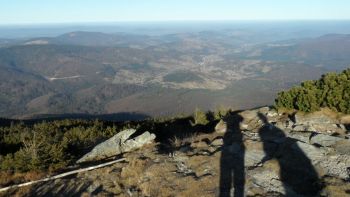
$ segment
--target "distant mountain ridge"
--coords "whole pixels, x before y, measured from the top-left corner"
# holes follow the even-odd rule
[[[313,64],[325,66],[329,66],[342,67],[336,69],[341,69],[350,65],[350,57],[349,53],[350,49],[350,34],[328,34],[323,36],[315,38],[298,40],[295,41],[295,44],[288,46],[281,44],[281,46],[265,48],[262,55],[269,59],[287,61],[303,61],[308,64]]]

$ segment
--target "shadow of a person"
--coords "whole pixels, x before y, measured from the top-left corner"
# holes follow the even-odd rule
[[[280,129],[272,125],[268,122],[266,117],[262,114],[258,113],[259,118],[265,124],[259,130],[259,135],[263,143],[263,145],[266,156],[264,160],[275,159],[277,160],[280,168],[279,175],[284,187],[286,192],[285,196],[295,196],[299,195],[308,196],[319,196],[320,191],[322,188],[319,182],[319,177],[310,160],[300,148],[297,144],[295,139],[290,138],[286,136],[284,132]],[[278,143],[278,150],[269,148],[272,143]]]
[[[224,136],[223,141],[224,143],[222,148],[220,164],[220,197],[227,197],[231,196],[231,190],[234,189],[234,193],[233,193],[235,197],[243,197],[244,195],[245,174],[244,169],[244,161],[245,147],[243,143],[243,138],[242,134],[240,130],[240,124],[244,119],[236,112],[234,112],[225,118],[227,123],[227,131]]]

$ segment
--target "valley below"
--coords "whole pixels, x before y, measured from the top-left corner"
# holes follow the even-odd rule
[[[197,107],[205,110],[214,109],[222,106],[237,109],[243,109],[272,104],[277,92],[289,88],[303,80],[314,79],[329,71],[338,71],[348,67],[350,60],[348,54],[350,35],[334,34],[312,38],[287,39],[282,36],[273,38],[261,36],[259,40],[255,38],[257,32],[244,31],[239,34],[237,30],[221,30],[219,31],[204,31],[189,33],[179,33],[159,35],[144,35],[115,33],[83,32],[72,32],[54,37],[31,38],[24,40],[7,40],[5,45],[0,48],[0,116],[8,118],[26,118],[66,116],[72,114],[99,115],[121,113],[137,113],[153,117],[168,116],[191,113]],[[338,50],[340,45],[344,50]]]

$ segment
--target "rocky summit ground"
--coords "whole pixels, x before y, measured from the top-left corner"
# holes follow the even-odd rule
[[[10,190],[6,195],[33,196],[196,196],[350,196],[350,145],[348,124],[350,119],[346,116],[341,117],[324,111],[311,114],[291,113],[279,113],[272,109],[266,107],[257,109],[230,113],[217,124],[214,131],[210,133],[194,134],[185,138],[173,138],[168,146],[173,148],[164,150],[159,142],[148,144],[134,151],[128,152],[121,155],[127,160],[113,165],[55,180],[34,185],[30,187]]]

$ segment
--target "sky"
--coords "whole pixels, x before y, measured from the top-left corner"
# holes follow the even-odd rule
[[[238,20],[342,20],[346,20],[350,19],[350,0],[0,0],[0,24],[4,25],[11,24],[39,24],[62,23],[99,22],[143,21],[187,21]]]

